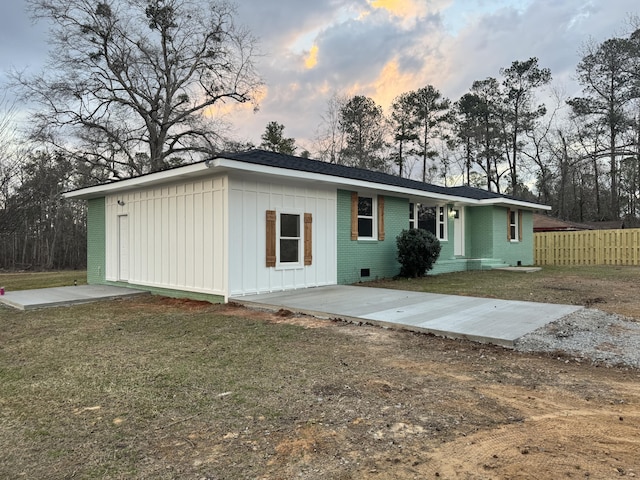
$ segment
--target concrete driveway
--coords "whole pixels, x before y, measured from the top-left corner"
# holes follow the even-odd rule
[[[582,308],[577,306],[445,295],[356,286],[336,285],[281,292],[234,297],[232,301],[249,306],[273,309],[285,309],[324,318],[335,318],[440,335],[452,338],[463,338],[475,341],[513,347],[515,341],[526,334]]]

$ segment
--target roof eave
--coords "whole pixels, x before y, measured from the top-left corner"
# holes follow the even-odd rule
[[[79,189],[62,193],[65,198],[85,200],[104,196],[110,194],[118,193],[139,188],[163,184],[176,179],[195,177],[201,175],[209,170],[204,162],[199,162],[181,167],[117,181],[113,182]]]
[[[514,206],[534,210],[552,210],[549,206],[536,204],[524,201],[502,198],[483,199],[479,200],[458,195],[451,195],[423,190],[319,173],[302,171],[235,160],[223,157],[217,157],[204,161],[172,169],[99,185],[79,189],[63,193],[64,198],[85,200],[123,192],[139,188],[164,184],[177,179],[184,179],[201,176],[210,171],[241,171],[291,179],[299,181],[318,182],[334,186],[393,193],[415,198],[421,198],[463,205],[479,205]]]
[[[551,206],[529,202],[522,200],[511,199],[501,198],[493,198],[491,199],[486,199],[478,200],[477,203],[479,205],[488,205],[510,207],[515,206],[532,210],[542,210],[549,211],[553,208]]]

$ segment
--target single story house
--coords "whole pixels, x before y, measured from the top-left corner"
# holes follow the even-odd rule
[[[88,200],[88,283],[132,286],[170,295],[224,301],[235,296],[337,284],[348,284],[398,275],[400,267],[396,258],[396,236],[404,229],[418,227],[430,229],[441,241],[441,253],[432,274],[533,263],[533,211],[550,209],[546,206],[466,186],[446,188],[381,173],[254,149],[247,152],[222,154],[208,160],[163,171],[67,192],[66,198]]]

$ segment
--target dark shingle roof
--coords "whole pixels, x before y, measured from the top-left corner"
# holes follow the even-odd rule
[[[521,201],[520,199],[468,186],[450,187],[443,187],[374,171],[330,163],[256,149],[244,152],[230,153],[221,153],[217,157],[265,166],[288,169],[303,172],[314,173],[399,187],[439,194],[466,198],[475,200],[496,199],[503,199]]]
[[[453,195],[448,188],[424,183],[387,174],[368,170],[283,154],[261,150],[251,150],[245,152],[220,154],[219,157],[260,165],[282,168],[304,172],[320,174],[393,186],[409,188],[447,195]]]

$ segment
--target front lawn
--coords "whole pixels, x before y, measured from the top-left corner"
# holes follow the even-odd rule
[[[67,286],[73,286],[75,281],[79,285],[86,284],[86,271],[81,270],[75,271],[32,272],[26,273],[0,273],[0,286],[4,286],[6,291],[11,291],[33,289]]]

